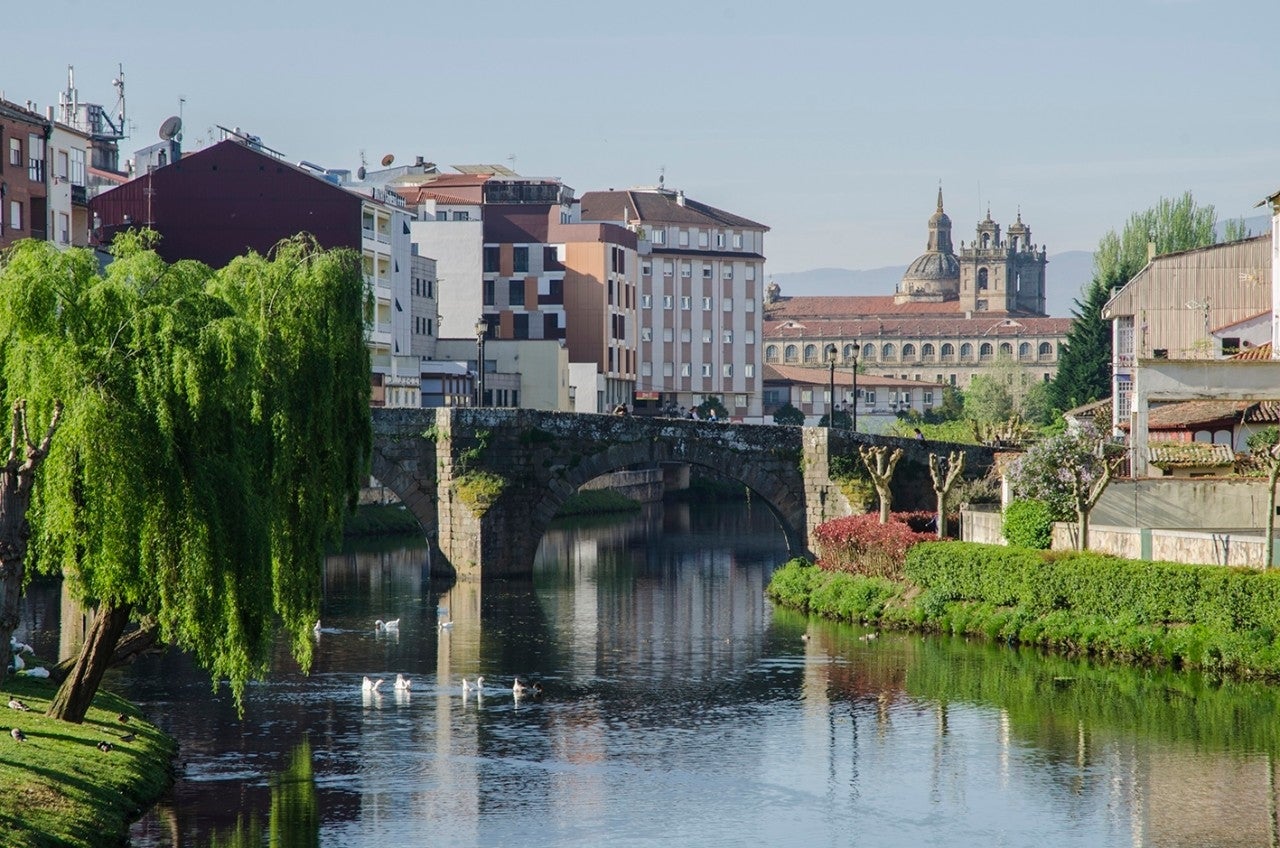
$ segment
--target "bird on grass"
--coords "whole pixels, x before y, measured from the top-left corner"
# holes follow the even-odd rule
[[[122,723],[129,723],[130,718],[127,714],[122,713],[117,716],[117,720]]]
[[[101,751],[105,753],[111,751],[113,747],[111,743],[104,740],[99,742],[98,742],[96,747]]]
[[[411,680],[398,673],[393,687],[397,690],[402,690],[407,691],[411,689],[412,685]]]
[[[8,708],[21,711],[29,711],[30,707],[20,700],[16,698],[11,698],[8,702]]]
[[[15,727],[10,732],[13,739],[18,742],[25,742],[27,738],[23,731]]]
[[[127,733],[119,736],[120,741],[125,742],[131,742],[135,740],[135,735],[132,733]]]

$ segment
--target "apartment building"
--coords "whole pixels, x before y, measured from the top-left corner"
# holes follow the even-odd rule
[[[639,264],[639,344],[634,405],[641,412],[696,405],[709,397],[719,398],[735,421],[763,422],[761,358],[764,264],[763,240],[768,226],[686,197],[683,192],[660,187],[588,192],[581,197],[579,218],[584,222],[610,222],[636,232]]]
[[[88,134],[53,120],[48,147],[48,238],[60,248],[88,246],[91,223],[89,215],[87,191],[87,164],[92,142]]]
[[[47,145],[52,129],[52,122],[32,109],[0,99],[0,181],[5,189],[0,199],[0,249],[24,238],[46,239],[48,235]]]

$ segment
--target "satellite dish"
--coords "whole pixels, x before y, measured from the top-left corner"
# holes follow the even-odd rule
[[[363,181],[366,176],[366,167],[362,165],[357,168],[357,179]]]
[[[181,118],[177,116],[171,116],[163,121],[159,129],[159,137],[163,140],[171,140],[180,133],[182,126]]]
[[[383,156],[381,160],[382,167],[389,167],[394,161],[394,155],[389,153]]]

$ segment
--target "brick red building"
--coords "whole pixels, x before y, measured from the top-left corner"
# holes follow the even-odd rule
[[[44,240],[47,236],[48,202],[46,145],[51,132],[51,122],[39,114],[7,101],[0,100],[0,248],[6,247],[21,239],[33,237]]]

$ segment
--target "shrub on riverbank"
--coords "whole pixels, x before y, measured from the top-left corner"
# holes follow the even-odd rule
[[[894,582],[815,568],[795,560],[776,572],[768,593],[780,603],[851,621],[872,620],[882,624],[984,637],[1147,664],[1189,667],[1247,677],[1280,678],[1280,573],[1171,563],[1134,561],[1090,553],[1061,555],[1018,548],[955,542],[919,544],[908,553],[904,579]]]
[[[45,848],[49,846],[115,846],[125,843],[129,824],[160,798],[171,782],[170,761],[174,752],[174,741],[138,716],[135,708],[119,697],[100,691],[82,724],[53,720],[43,715],[57,688],[47,681],[20,676],[6,681],[4,700],[15,697],[29,705],[30,711],[7,710],[0,748],[0,837],[7,848]],[[9,737],[13,726],[22,730],[27,740],[19,743]],[[109,750],[100,750],[99,743],[109,744]],[[130,719],[121,723],[120,714]]]
[[[820,566],[827,570],[895,579],[901,579],[907,553],[914,545],[932,538],[925,530],[934,516],[930,513],[893,513],[889,522],[881,525],[878,514],[867,513],[839,518],[820,524],[813,533],[820,555]]]
[[[557,516],[593,515],[610,513],[639,511],[641,507],[639,503],[615,491],[606,489],[580,491],[569,497],[559,509]]]

